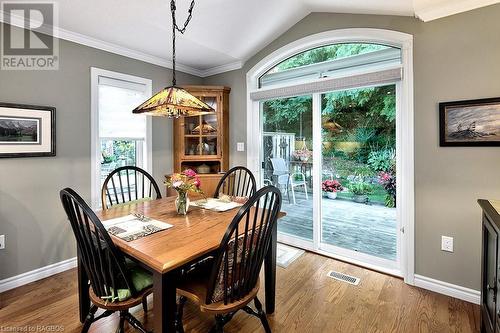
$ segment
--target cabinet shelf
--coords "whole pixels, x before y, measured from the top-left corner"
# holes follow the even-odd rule
[[[216,112],[205,115],[179,118],[174,120],[174,129],[173,133],[174,147],[174,172],[181,172],[188,168],[195,170],[203,178],[201,187],[204,192],[210,196],[212,195],[223,173],[228,170],[229,164],[229,98],[230,88],[221,86],[194,86],[183,86],[183,88],[212,107]],[[198,170],[206,170],[210,167],[210,173],[201,174]]]

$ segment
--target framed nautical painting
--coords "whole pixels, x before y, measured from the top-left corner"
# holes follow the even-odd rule
[[[440,120],[440,146],[500,146],[500,98],[485,99],[451,102],[439,103]]]
[[[27,157],[55,156],[56,150],[56,139],[55,116],[56,109],[52,107],[39,106],[16,104],[0,103],[0,158]]]

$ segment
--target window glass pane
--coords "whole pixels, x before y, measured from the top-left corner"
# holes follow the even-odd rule
[[[336,44],[324,46],[308,50],[291,57],[283,61],[271,69],[261,77],[259,81],[260,87],[291,82],[295,83],[299,80],[303,81],[336,75],[342,75],[343,72],[361,68],[385,65],[401,64],[401,53],[400,49],[384,45],[363,43],[347,43],[343,44]]]
[[[98,105],[99,111],[99,134],[101,138],[105,137],[112,138],[116,137],[145,139],[146,133],[146,115],[133,114],[132,110],[146,100],[146,94],[136,90],[128,89],[106,85],[99,85],[98,91],[99,97]]]
[[[126,166],[137,166],[137,160],[143,158],[138,155],[138,145],[142,145],[143,141],[111,139],[101,139],[101,185],[110,172],[119,167]]]
[[[261,102],[263,125],[263,138],[262,165],[264,169],[262,183],[266,185],[273,185],[280,189],[283,195],[282,210],[288,214],[278,221],[278,231],[283,234],[311,241],[313,237],[313,219],[312,172],[313,168],[312,151],[312,95],[283,98]]]
[[[385,259],[395,261],[397,257],[396,179],[396,85],[362,88],[321,94],[322,106],[322,186],[323,196],[322,200],[321,241],[323,243]]]

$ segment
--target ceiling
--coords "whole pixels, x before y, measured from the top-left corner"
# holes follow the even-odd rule
[[[245,61],[296,23],[311,12],[325,12],[379,14],[417,16],[426,21],[497,2],[500,0],[307,0],[197,0],[193,17],[185,34],[178,37],[177,48],[177,56],[180,70],[199,76],[207,76],[226,71],[240,68]],[[170,6],[168,0],[78,0],[55,0],[59,5],[59,37],[65,39],[163,66],[171,68],[171,27]],[[184,22],[190,0],[177,0],[178,11],[177,15],[179,24]]]

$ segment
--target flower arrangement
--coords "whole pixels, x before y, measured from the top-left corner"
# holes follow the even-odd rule
[[[167,176],[164,184],[168,187],[170,187],[177,191],[178,195],[176,201],[176,206],[178,214],[186,215],[189,207],[189,199],[187,195],[188,192],[193,192],[203,194],[204,192],[200,189],[201,182],[196,172],[191,169],[187,169],[180,173],[175,173],[168,177]]]
[[[191,169],[187,169],[180,173],[175,173],[168,177],[166,177],[165,185],[174,189],[178,192],[189,192],[204,193],[200,188],[201,182],[196,172]]]
[[[386,198],[385,199],[385,203],[387,207],[391,207],[391,208],[396,206],[396,177],[392,170],[388,172],[380,172],[378,176],[378,181],[384,188],[387,192]]]
[[[302,149],[300,150],[296,150],[293,152],[293,156],[295,160],[297,160],[307,162],[312,156],[312,152],[308,150]]]
[[[325,192],[339,192],[343,190],[344,189],[340,182],[337,180],[326,180],[322,182],[322,190]]]

